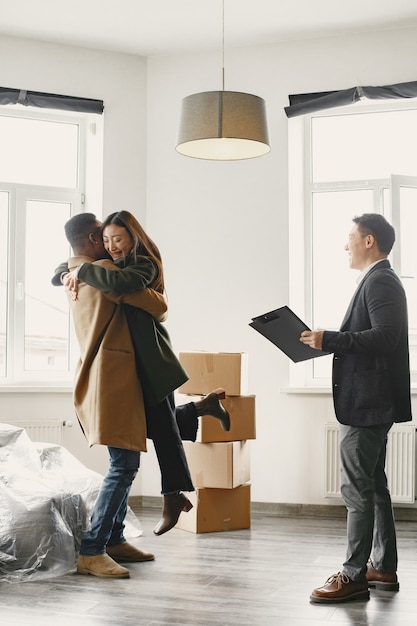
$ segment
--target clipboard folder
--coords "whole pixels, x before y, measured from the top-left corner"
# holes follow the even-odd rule
[[[295,363],[306,360],[329,354],[329,353],[312,348],[302,343],[299,339],[302,331],[310,329],[287,305],[277,309],[253,318],[249,325],[265,337],[275,345]]]

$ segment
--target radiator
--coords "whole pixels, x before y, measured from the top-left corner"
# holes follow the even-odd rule
[[[21,428],[24,428],[27,434],[32,441],[50,443],[62,445],[63,441],[63,430],[65,426],[71,426],[71,423],[61,420],[45,419],[46,420],[14,420],[8,423]]]
[[[388,436],[386,463],[386,472],[392,500],[395,503],[415,503],[415,472],[416,444],[416,425],[404,424],[394,424]],[[337,424],[327,424],[325,430],[326,445],[325,478],[325,498],[340,498],[340,469],[339,446],[339,428]]]

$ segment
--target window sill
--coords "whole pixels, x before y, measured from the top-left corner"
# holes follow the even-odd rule
[[[281,393],[284,393],[290,395],[332,395],[332,389],[329,387],[288,387],[280,389]],[[417,396],[417,386],[411,386],[411,396]]]
[[[73,389],[73,385],[68,385],[44,386],[40,384],[19,384],[15,385],[8,385],[0,386],[0,394],[5,393],[11,394],[14,393],[40,393],[44,394],[61,393],[72,393]]]
[[[322,395],[331,395],[333,390],[329,387],[287,387],[281,389],[281,393],[292,394],[301,394]]]

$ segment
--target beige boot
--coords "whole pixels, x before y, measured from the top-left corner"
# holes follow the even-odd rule
[[[106,549],[107,554],[113,559],[118,562],[142,562],[154,560],[155,558],[154,554],[141,551],[133,545],[128,543],[129,542],[125,542],[120,544],[112,546],[107,546]]]
[[[79,555],[77,563],[77,573],[87,575],[89,574],[94,576],[108,578],[129,578],[130,574],[129,570],[119,565],[107,554],[100,554],[92,556],[84,555]]]

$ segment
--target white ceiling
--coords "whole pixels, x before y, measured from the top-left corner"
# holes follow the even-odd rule
[[[222,0],[0,0],[0,34],[106,50],[137,54],[146,56],[208,48],[222,48]],[[345,31],[369,31],[417,25],[417,0],[225,0],[225,47],[265,44],[291,39],[338,34]]]

